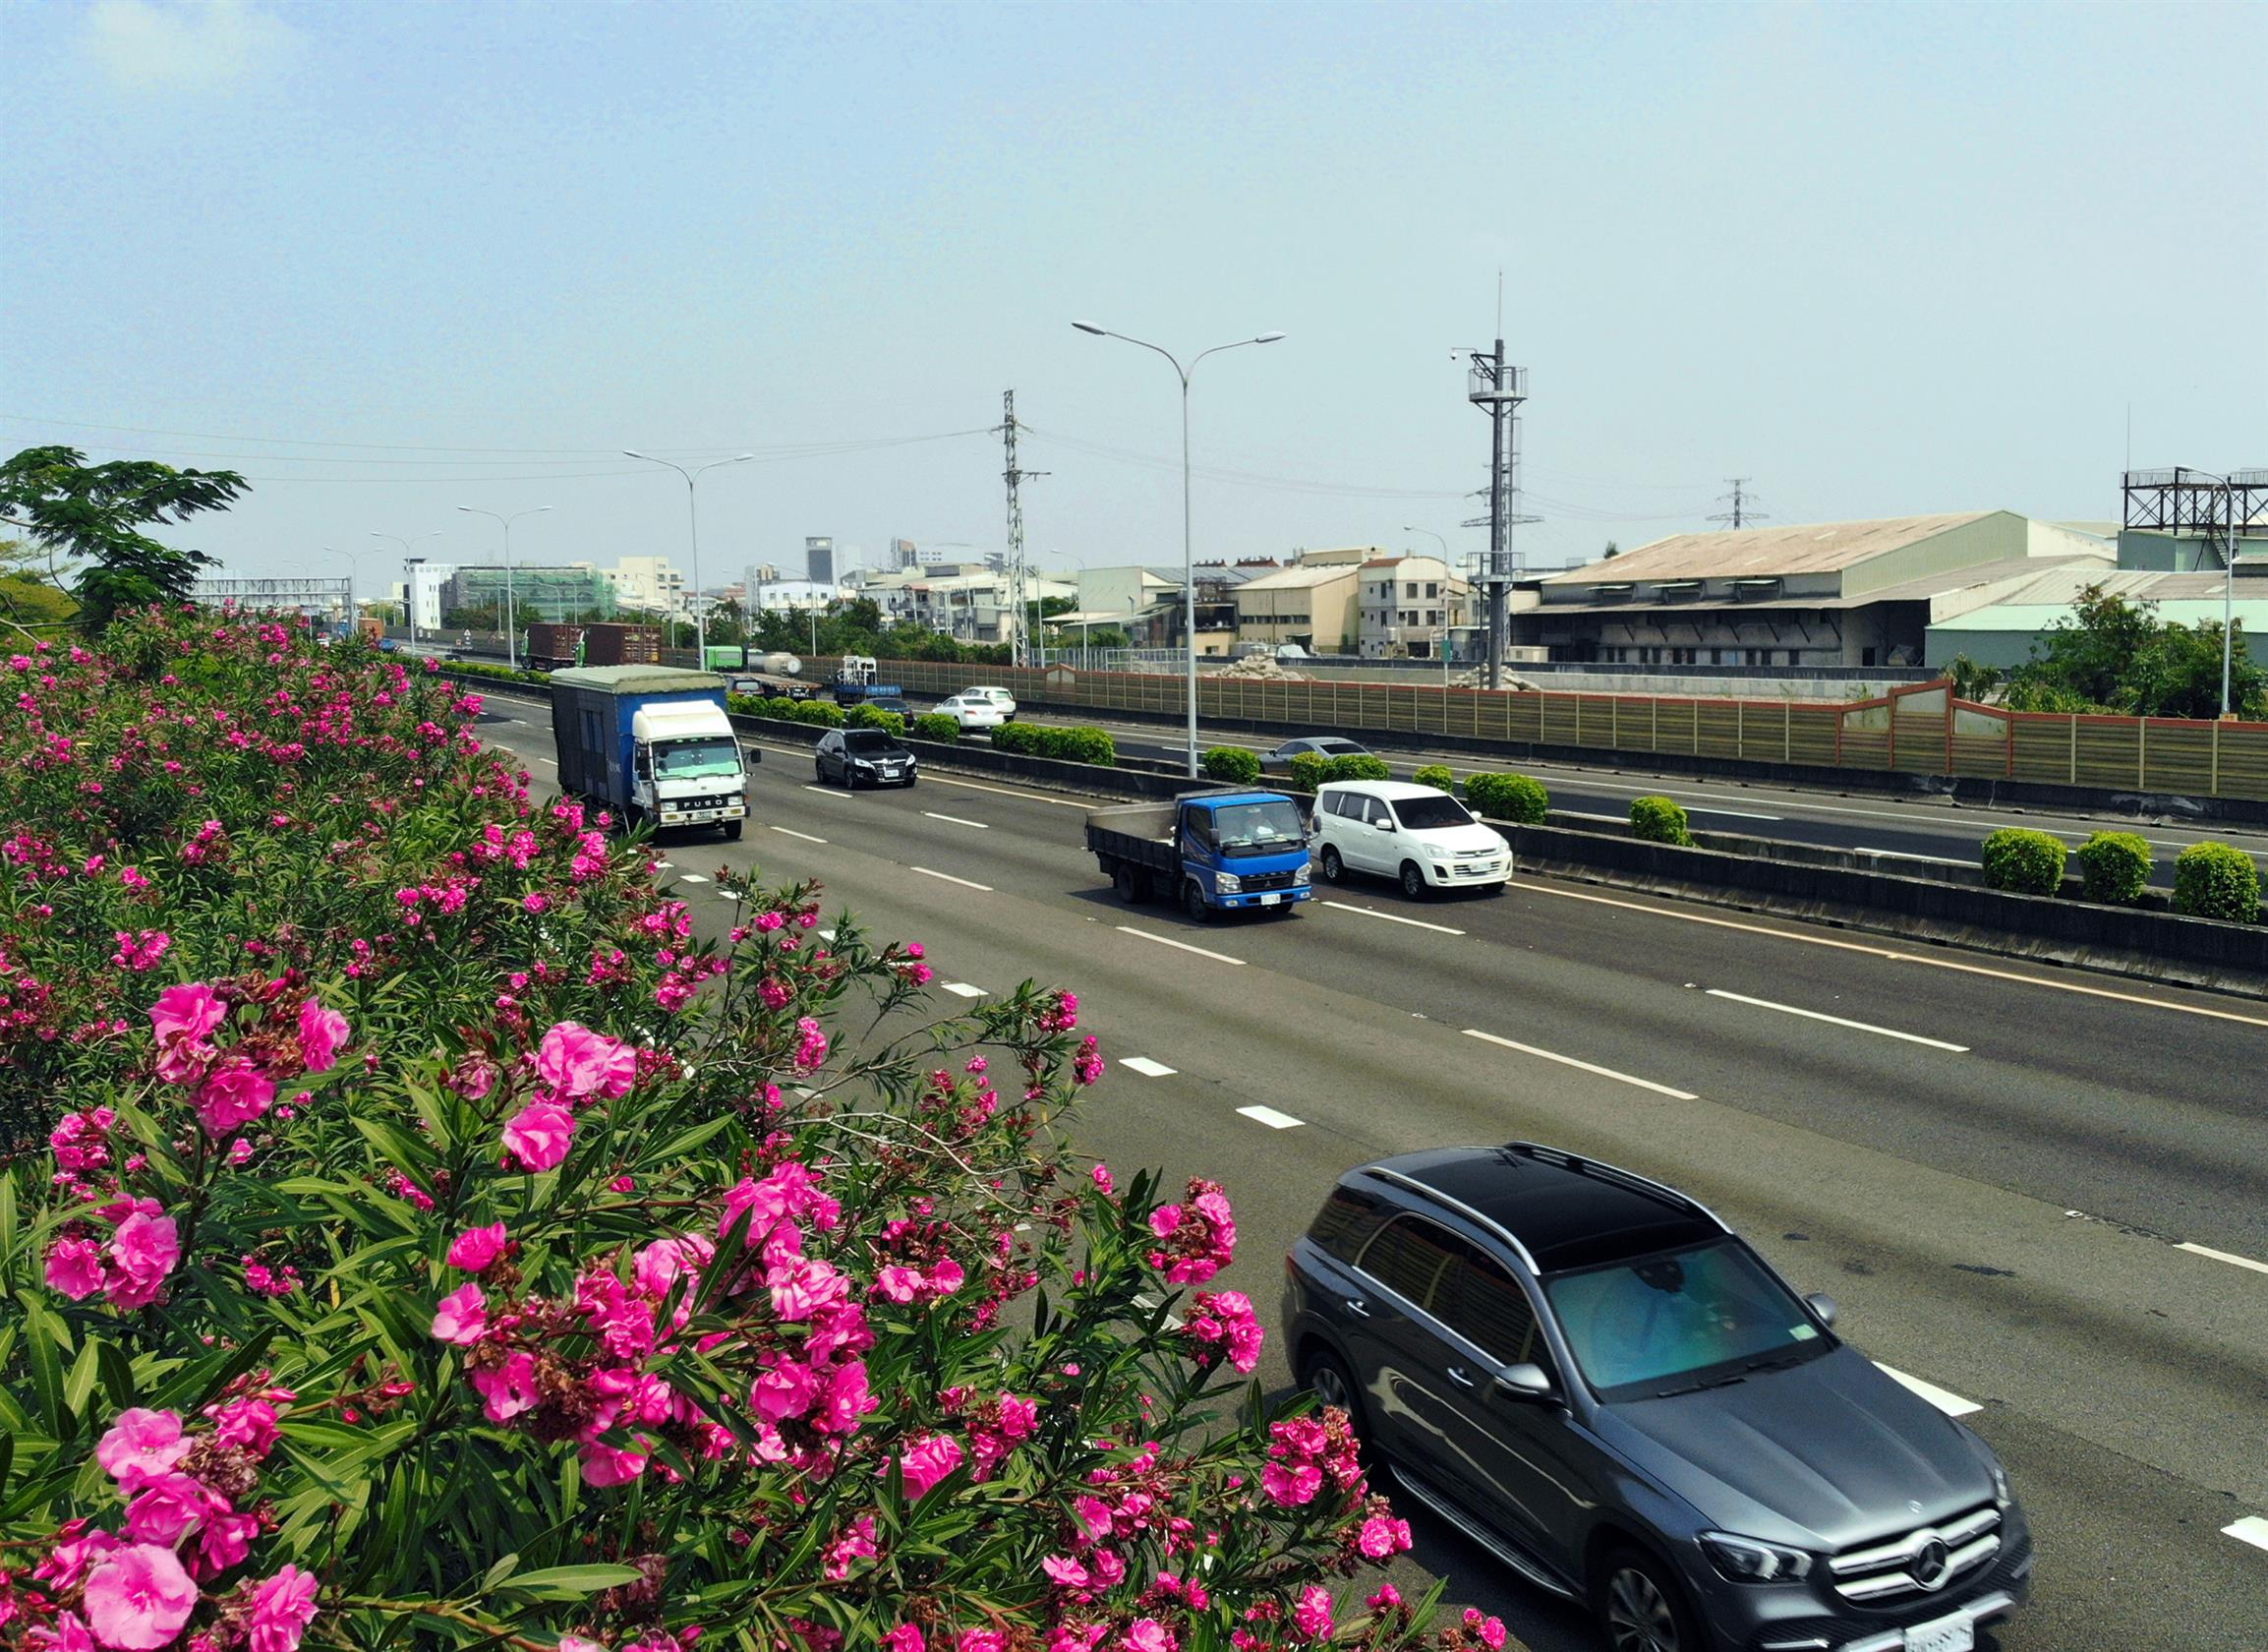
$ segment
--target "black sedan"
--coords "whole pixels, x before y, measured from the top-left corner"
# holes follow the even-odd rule
[[[918,759],[905,745],[880,728],[854,728],[829,731],[821,738],[815,749],[815,775],[820,784],[840,784],[851,790],[861,785],[916,785]]]
[[[1304,754],[1310,754],[1326,759],[1355,755],[1369,755],[1367,748],[1353,740],[1340,737],[1302,737],[1284,742],[1274,749],[1260,754],[1259,760],[1263,771],[1288,772],[1293,757]]]

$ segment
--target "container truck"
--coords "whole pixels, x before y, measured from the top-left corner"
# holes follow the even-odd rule
[[[1182,795],[1170,802],[1117,807],[1091,812],[1086,821],[1086,843],[1123,901],[1134,904],[1152,899],[1178,901],[1194,920],[1207,921],[1217,913],[1252,909],[1287,914],[1311,896],[1311,872],[1302,807],[1290,796],[1269,792],[1227,791]]]
[[[523,657],[526,665],[533,670],[553,671],[572,667],[579,663],[584,627],[577,624],[534,622],[527,627],[527,644]]]
[[[660,626],[606,622],[590,624],[582,628],[582,652],[578,664],[589,667],[639,665],[660,665],[663,633]]]
[[[566,668],[552,675],[552,717],[561,791],[600,802],[617,813],[632,828],[648,823],[658,829],[716,824],[731,842],[741,838],[747,811],[748,763],[761,759],[755,748],[743,749],[727,715],[725,682],[715,675],[649,665]]]

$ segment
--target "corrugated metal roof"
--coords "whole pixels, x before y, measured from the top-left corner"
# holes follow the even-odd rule
[[[1718,578],[1833,572],[1994,515],[1994,510],[1851,522],[1780,526],[1674,535],[1602,561],[1547,577],[1545,584],[1565,585],[1687,578]]]
[[[1264,590],[1307,588],[1322,583],[1358,577],[1361,564],[1349,562],[1308,565],[1294,564],[1248,581],[1237,588],[1237,594]]]
[[[2074,613],[2069,604],[2025,602],[1998,604],[1932,624],[1931,631],[2026,633],[2046,630]],[[2219,626],[2224,613],[2222,601],[2218,597],[2160,600],[2155,617],[2162,622],[2193,626],[2203,623]],[[2268,633],[2268,597],[2239,597],[2234,604],[2235,618],[2249,635]]]

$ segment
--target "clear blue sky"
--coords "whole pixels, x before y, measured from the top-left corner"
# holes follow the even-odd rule
[[[1531,368],[1529,552],[1553,562],[1701,525],[1736,473],[1786,522],[2004,506],[2050,518],[2114,516],[2130,403],[2135,464],[2268,465],[2268,6],[2064,6],[284,5],[263,0],[0,0],[0,445],[52,442],[241,470],[259,482],[238,509],[176,535],[250,574],[319,568],[323,546],[363,548],[362,578],[399,577],[394,554],[367,535],[446,529],[436,559],[495,560],[496,527],[452,508],[554,506],[514,533],[523,560],[687,555],[681,482],[606,455],[633,445],[685,457],[763,453],[702,483],[703,576],[717,585],[756,559],[798,572],[803,535],[999,546],[1005,534],[996,438],[857,445],[984,429],[1012,384],[1025,424],[1029,541],[1043,560],[1180,560],[1177,384],[1159,359],[1070,328],[1076,316],[1187,350],[1275,328],[1286,340],[1207,360],[1194,398],[1199,557],[1356,542],[1430,549],[1416,523],[1472,552],[1488,435],[1451,352],[1493,335],[1499,266],[1511,356]]]

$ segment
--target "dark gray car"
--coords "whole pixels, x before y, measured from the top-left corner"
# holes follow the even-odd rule
[[[1627,1171],[1530,1143],[1405,1153],[1349,1171],[1289,1259],[1283,1325],[1296,1373],[1327,1402],[1344,1406],[1398,1484],[1536,1584],[1589,1604],[1615,1652],[1969,1652],[1978,1625],[2006,1617],[2028,1596],[2033,1558],[2028,1525],[1990,1447],[1832,1334],[1833,1303],[1797,1295],[1751,1248],[1698,1202]]]

